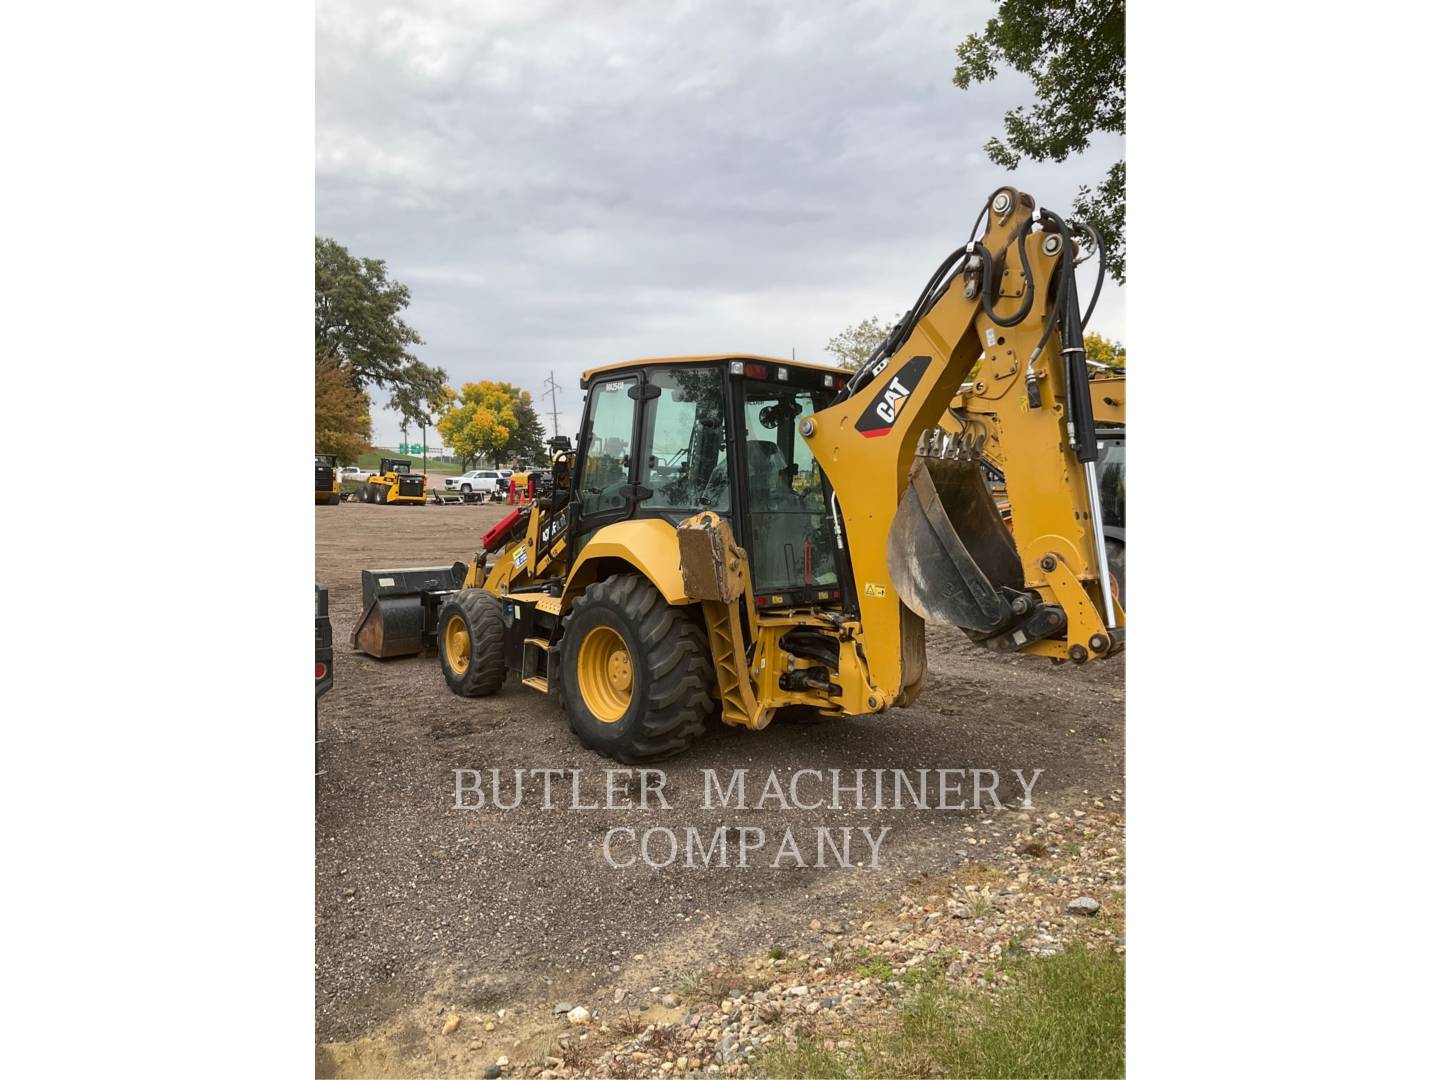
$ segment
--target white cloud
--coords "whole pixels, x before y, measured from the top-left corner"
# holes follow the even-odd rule
[[[824,361],[823,343],[836,331],[873,313],[886,318],[908,305],[939,259],[964,238],[984,196],[1000,182],[1014,182],[1061,210],[1119,154],[1119,140],[1107,140],[1078,159],[1003,174],[979,150],[1027,89],[1013,74],[967,93],[952,87],[953,46],[994,12],[991,2],[835,3],[410,3],[404,6],[322,0],[317,9],[317,230],[365,256],[384,258],[414,293],[408,320],[425,336],[421,359],[446,367],[453,381],[506,377],[537,393],[552,367],[564,387],[562,424],[574,428],[581,369],[618,358],[717,351],[760,351]],[[1096,329],[1123,338],[1123,294],[1111,285],[1096,317]],[[398,434],[393,412],[376,413],[381,437]]]

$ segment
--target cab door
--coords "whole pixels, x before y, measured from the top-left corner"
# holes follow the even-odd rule
[[[637,371],[603,376],[592,381],[588,388],[577,475],[574,480],[576,549],[597,529],[632,516],[636,500],[635,480],[638,406],[646,388]]]

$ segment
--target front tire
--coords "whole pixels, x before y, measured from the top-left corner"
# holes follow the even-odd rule
[[[702,732],[715,704],[710,692],[715,680],[705,632],[683,608],[671,606],[643,574],[620,574],[590,586],[575,602],[566,620],[560,647],[561,686],[571,727],[584,746],[627,764],[656,761],[685,751]]]
[[[438,641],[442,672],[451,691],[459,696],[470,697],[491,696],[500,689],[506,674],[504,647],[505,622],[501,605],[496,597],[480,588],[468,588],[456,593],[440,608]]]

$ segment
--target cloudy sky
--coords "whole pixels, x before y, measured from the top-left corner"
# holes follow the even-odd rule
[[[990,0],[933,0],[761,3],[747,0],[370,2],[322,0],[317,4],[317,230],[364,256],[383,258],[414,295],[407,319],[425,339],[419,358],[446,369],[453,384],[484,378],[509,380],[538,395],[551,369],[560,385],[561,431],[578,425],[578,374],[589,366],[632,357],[734,351],[828,361],[823,345],[835,332],[872,314],[888,320],[909,305],[940,259],[964,240],[986,193],[1013,181],[1056,209],[1067,210],[1078,185],[1097,180],[1122,149],[1109,137],[1070,161],[1003,173],[980,150],[1008,107],[1029,99],[1026,82],[1011,73],[965,93],[951,85],[955,45],[994,12]],[[1110,284],[1091,327],[1124,340],[1124,292]],[[394,412],[376,409],[376,441],[391,445],[400,435]]]

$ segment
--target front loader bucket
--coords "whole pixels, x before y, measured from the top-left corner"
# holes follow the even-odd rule
[[[1024,588],[1023,568],[1009,531],[998,510],[979,462],[939,457],[917,456],[890,532],[887,547],[887,568],[902,602],[926,620],[986,633],[998,631],[1014,619],[1008,600],[999,592],[1003,587]]]
[[[373,657],[384,658],[414,655],[434,646],[438,608],[444,599],[462,586],[467,570],[466,564],[457,562],[453,566],[362,571],[362,614],[351,634],[352,647]]]

